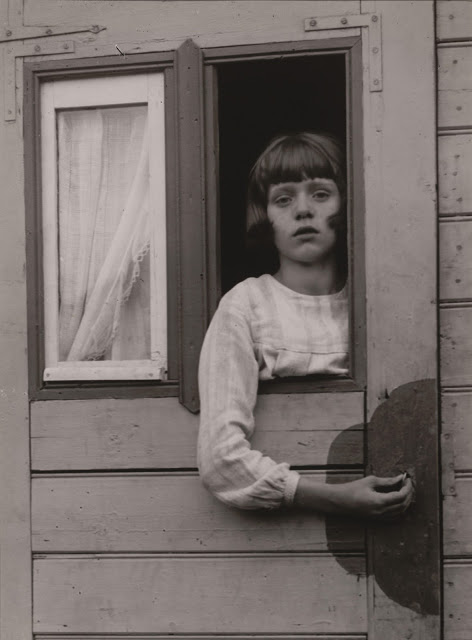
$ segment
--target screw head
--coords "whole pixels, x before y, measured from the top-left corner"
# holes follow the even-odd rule
[[[379,85],[379,81],[378,79],[374,79],[373,84],[375,85]]]
[[[376,54],[377,53],[379,52],[379,48],[377,47],[373,47],[372,52]]]
[[[341,20],[341,24],[345,25],[345,24],[349,23],[348,22],[347,18],[342,18]]]
[[[378,16],[377,15],[373,15],[372,17],[372,21],[375,22],[379,21],[378,20]]]
[[[313,19],[311,20],[310,21],[310,26],[315,27],[317,26],[317,20]]]
[[[11,30],[7,30],[6,32],[6,36],[9,37],[12,35],[12,31]]]
[[[52,29],[48,28],[45,33],[48,35],[51,35],[53,33]]]
[[[42,48],[38,45],[35,45],[34,50],[35,52],[39,52],[41,49]]]
[[[64,49],[66,50],[69,49],[69,45],[68,43],[64,43],[63,48]]]

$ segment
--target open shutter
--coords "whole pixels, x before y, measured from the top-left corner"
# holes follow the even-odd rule
[[[184,42],[176,52],[178,155],[178,169],[179,195],[178,199],[180,266],[179,342],[180,348],[180,390],[179,397],[182,404],[192,412],[198,412],[199,406],[197,376],[200,349],[206,328],[205,284],[206,280],[205,256],[205,219],[204,130],[203,77],[202,54],[200,48],[190,39]]]

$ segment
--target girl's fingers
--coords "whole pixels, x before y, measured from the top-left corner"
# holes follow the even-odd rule
[[[410,495],[410,500],[413,493],[413,486],[410,478],[407,478],[402,488],[398,491],[393,491],[388,493],[382,494],[382,502],[386,505],[394,505],[402,503]]]
[[[379,477],[375,477],[374,482],[374,487],[389,487],[394,486],[399,483],[403,479],[404,475],[403,473],[395,477],[387,478]]]

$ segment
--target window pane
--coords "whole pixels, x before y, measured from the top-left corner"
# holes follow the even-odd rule
[[[149,256],[151,229],[149,206],[149,185],[147,119],[146,105],[58,111],[57,116],[58,184],[59,361],[113,360],[150,359],[150,279]]]

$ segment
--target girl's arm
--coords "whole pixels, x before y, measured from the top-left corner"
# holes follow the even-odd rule
[[[198,464],[203,483],[219,499],[229,505],[244,509],[278,508],[283,505],[292,505],[321,512],[361,516],[391,517],[402,513],[412,501],[413,491],[411,480],[407,479],[398,491],[395,486],[403,477],[379,478],[371,476],[353,482],[337,485],[320,484],[290,469],[287,463],[278,463],[250,447],[250,439],[255,429],[253,413],[257,397],[258,369],[249,322],[249,305],[243,288],[239,285],[223,298],[206,335],[200,358],[199,379],[201,410],[198,444]]]
[[[302,477],[299,482],[294,499],[294,505],[312,510],[328,513],[372,517],[394,517],[404,512],[410,504],[413,497],[413,486],[411,481],[408,477],[402,482],[405,475],[401,474],[392,478],[381,478],[374,476],[369,476],[352,482],[341,484],[321,484],[313,482],[310,478]]]
[[[248,317],[250,309],[244,284],[237,286],[223,298],[206,335],[200,358],[199,375],[199,386],[201,406],[200,426],[198,444],[198,464],[203,483],[218,498],[227,504],[245,509],[275,508],[292,503],[300,475],[290,469],[288,463],[277,463],[270,458],[251,448],[249,440],[255,430],[253,413],[257,397],[258,379],[258,369]]]

